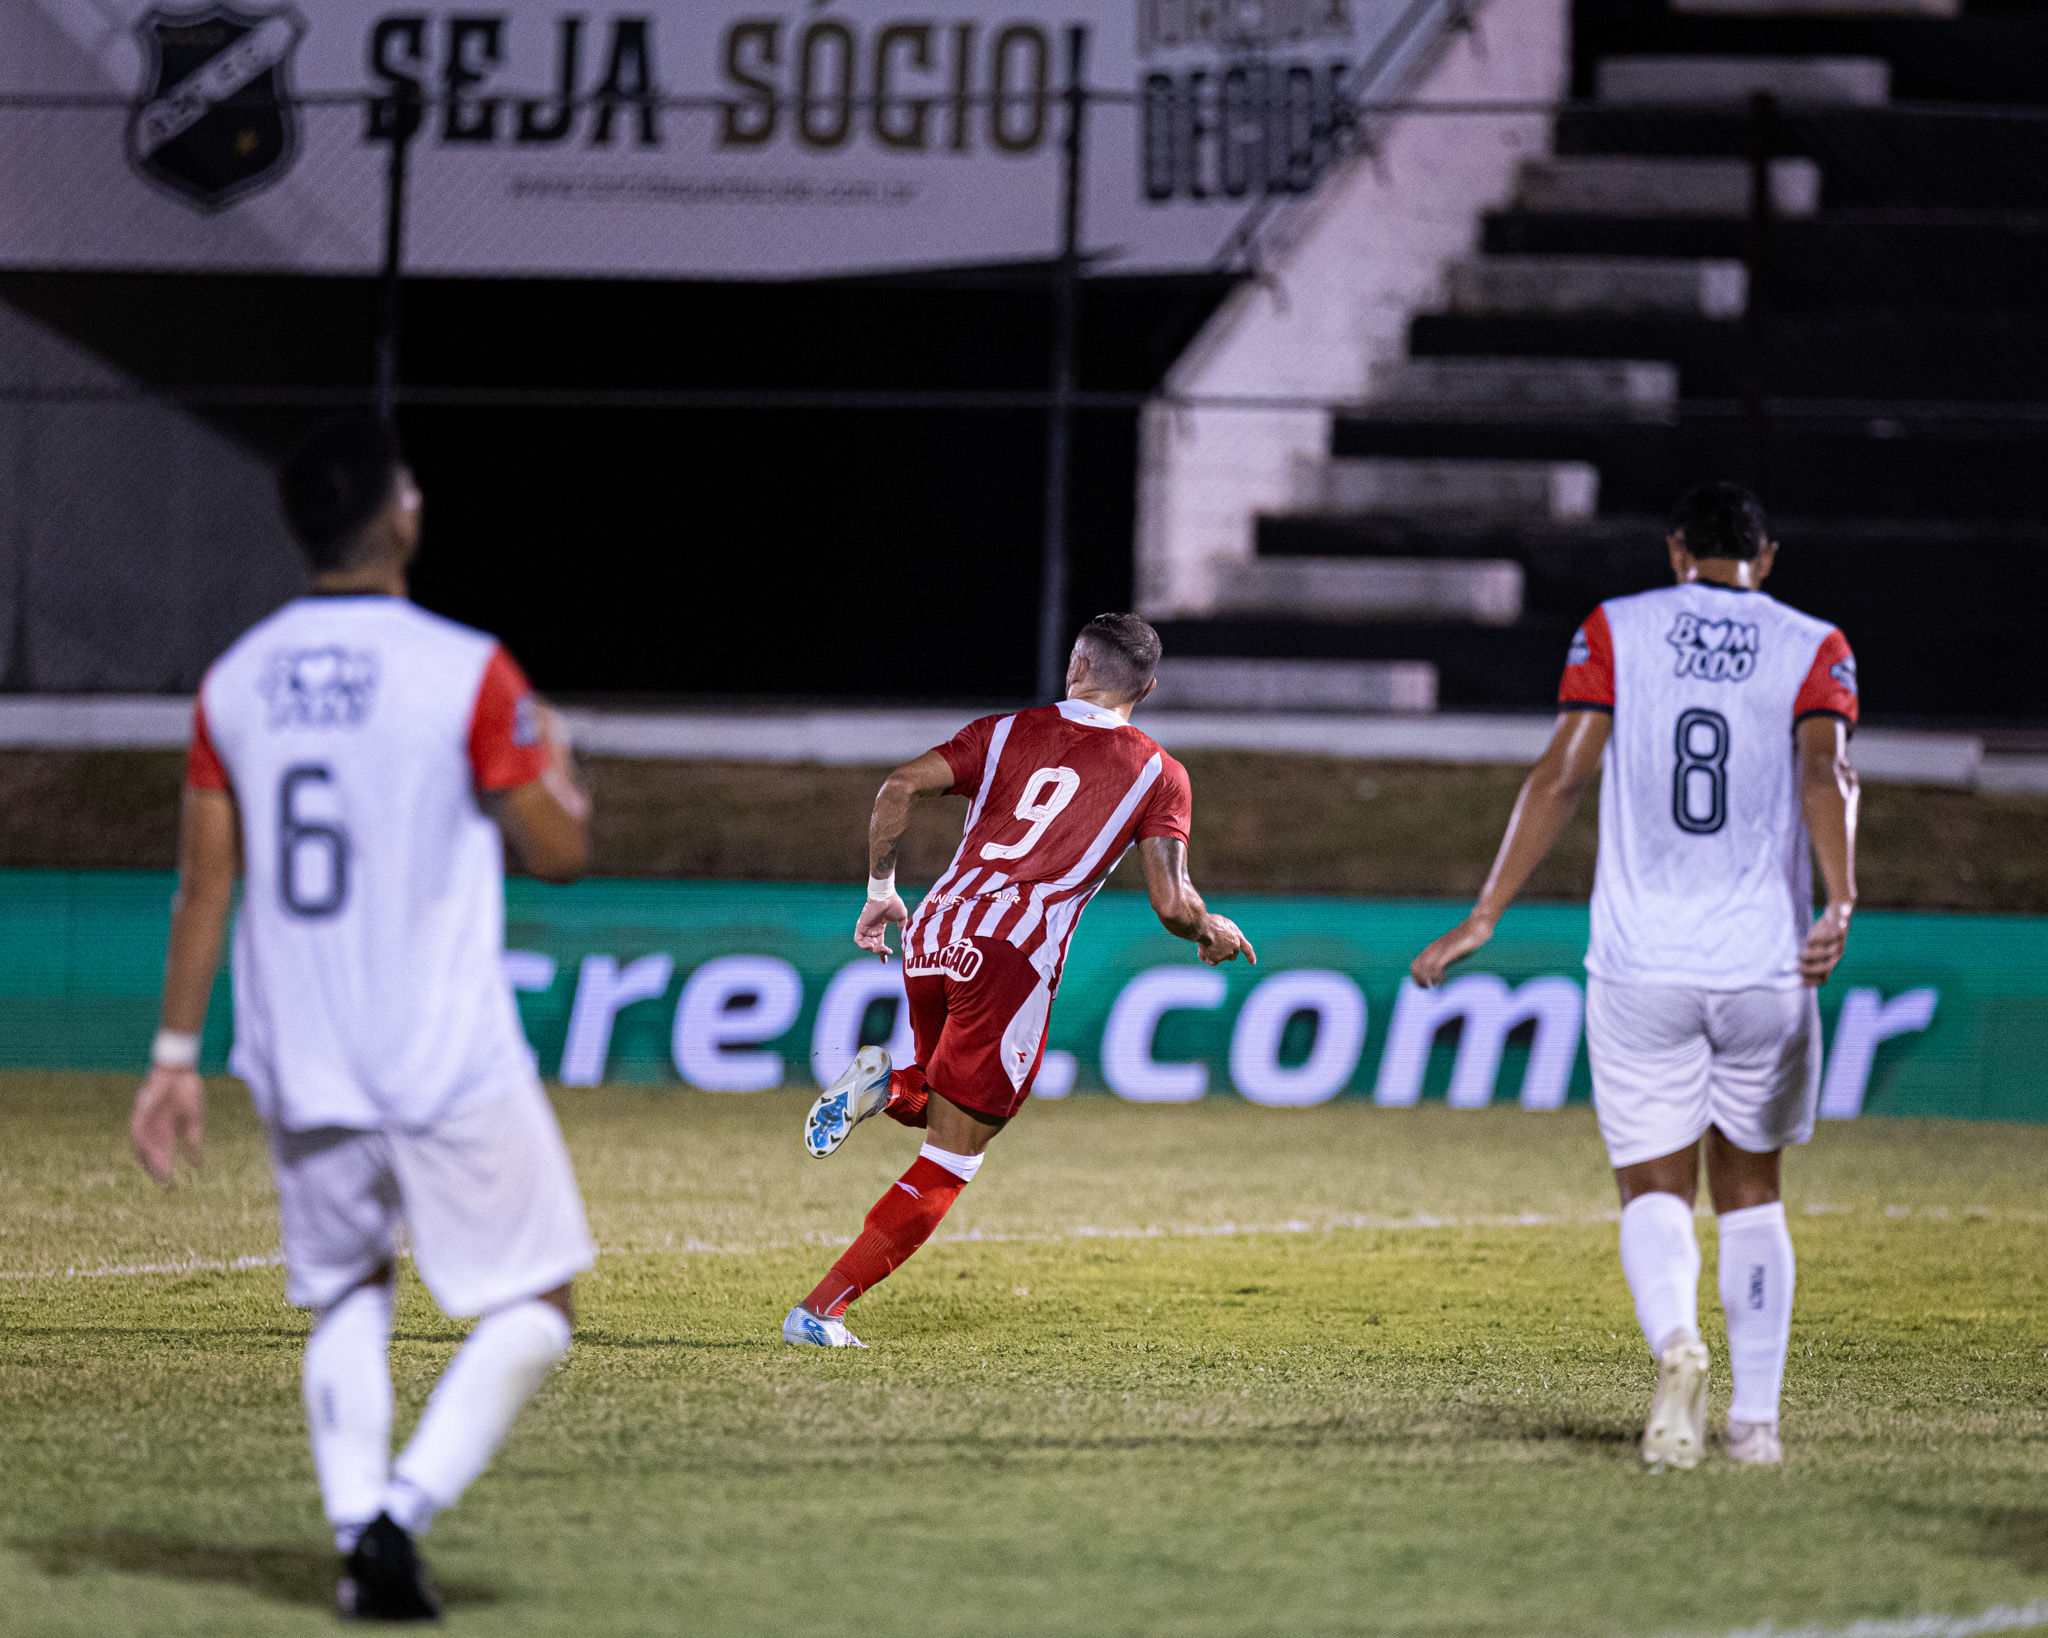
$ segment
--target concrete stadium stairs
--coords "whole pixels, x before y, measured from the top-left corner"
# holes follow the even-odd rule
[[[1557,119],[1552,156],[1523,162],[1515,199],[1479,224],[1478,253],[1447,268],[1443,310],[1413,315],[1406,359],[1375,371],[1365,405],[1334,418],[1326,462],[1299,472],[1293,506],[1258,520],[1255,555],[1225,584],[1215,618],[1171,622],[1163,631],[1171,655],[1324,662],[1325,669],[1433,665],[1442,705],[1539,707],[1551,700],[1569,633],[1596,601],[1664,581],[1662,515],[1688,484],[1725,475],[1758,488],[1786,546],[1772,590],[1847,628],[1862,660],[1866,710],[1891,717],[2048,718],[2048,677],[2031,657],[2048,577],[2042,477],[2048,461],[2048,71],[2015,80],[2015,63],[2048,69],[2048,10],[1916,17],[1800,14],[1686,15],[1635,0],[1579,0],[1574,51],[1575,105]],[[2030,102],[2039,118],[1894,100],[1937,96],[1950,103]],[[1759,221],[1751,199],[1754,159],[1766,159],[1771,210]]]

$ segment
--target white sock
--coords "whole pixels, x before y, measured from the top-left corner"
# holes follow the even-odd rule
[[[927,1159],[958,1178],[965,1184],[972,1181],[985,1158],[985,1154],[965,1155],[943,1150],[927,1142],[920,1147],[920,1158]]]
[[[1730,1419],[1751,1423],[1776,1422],[1789,1335],[1796,1274],[1794,1253],[1782,1201],[1725,1213],[1717,1219],[1719,1239],[1719,1292],[1727,1324],[1733,1383]]]
[[[489,1314],[480,1322],[434,1388],[425,1411],[383,1491],[379,1507],[409,1532],[423,1531],[434,1512],[451,1505],[486,1466],[506,1436],[518,1412],[570,1346],[570,1325],[557,1308],[535,1298]]]
[[[1675,1333],[1697,1337],[1697,1294],[1702,1262],[1690,1206],[1675,1194],[1655,1192],[1637,1196],[1621,1211],[1620,1258],[1641,1327],[1651,1350],[1660,1357]]]
[[[394,1291],[388,1282],[357,1287],[319,1317],[308,1339],[303,1359],[303,1389],[313,1457],[326,1517],[335,1530],[338,1549],[350,1552],[360,1531],[377,1513],[388,1476],[393,1399],[388,1362]]]

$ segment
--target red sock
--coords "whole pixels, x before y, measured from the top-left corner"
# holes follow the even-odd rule
[[[921,1155],[899,1181],[893,1184],[867,1215],[862,1232],[803,1303],[811,1312],[827,1318],[842,1317],[849,1303],[885,1278],[929,1238],[965,1186],[964,1181]]]
[[[890,1097],[882,1113],[908,1127],[921,1130],[927,1126],[926,1112],[929,1094],[921,1068],[913,1065],[892,1071],[890,1079]]]

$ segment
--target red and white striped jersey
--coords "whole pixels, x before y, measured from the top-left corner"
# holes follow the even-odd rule
[[[1055,993],[1070,938],[1084,908],[1128,848],[1140,838],[1189,838],[1191,790],[1185,769],[1148,736],[1112,712],[1078,700],[975,721],[938,749],[956,776],[950,792],[971,798],[962,843],[949,868],[919,904],[904,930],[905,975],[946,971],[941,952],[965,938],[1003,938],[1029,958]]]

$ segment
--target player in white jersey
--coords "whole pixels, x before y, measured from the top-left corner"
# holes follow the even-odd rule
[[[1565,826],[1604,762],[1587,989],[1587,1035],[1597,1117],[1620,1188],[1622,1267],[1660,1374],[1641,1448],[1652,1467],[1693,1467],[1704,1451],[1709,1356],[1697,1329],[1700,1258],[1692,1220],[1702,1151],[1720,1239],[1719,1285],[1734,1378],[1726,1451],[1737,1462],[1773,1464],[1782,1459],[1777,1424],[1794,1286],[1794,1257],[1779,1191],[1780,1151],[1812,1136],[1822,1047],[1815,993],[1841,958],[1853,910],[1857,782],[1846,748],[1858,711],[1855,662],[1841,631],[1778,603],[1759,590],[1777,554],[1756,499],[1732,484],[1708,484],[1681,499],[1667,545],[1677,586],[1605,602],[1575,636],[1564,677],[1556,735],[1524,785],[1492,872],[1471,915],[1415,958],[1411,976],[1427,987],[1480,946]],[[1819,857],[1827,907],[1814,917],[1810,859]]]
[[[285,513],[316,571],[315,589],[249,630],[208,672],[195,707],[160,1033],[131,1124],[139,1158],[168,1184],[179,1147],[198,1159],[204,1102],[195,1062],[236,872],[245,878],[233,949],[234,1072],[248,1084],[266,1129],[280,1200],[288,1301],[316,1312],[303,1360],[305,1400],[322,1501],[346,1563],[339,1594],[346,1615],[429,1620],[438,1613],[412,1538],[484,1468],[522,1405],[570,1345],[572,1278],[593,1256],[569,1157],[535,1073],[503,969],[503,837],[537,877],[571,880],[585,863],[588,803],[551,716],[494,639],[424,612],[404,595],[420,532],[420,495],[387,430],[351,421],[316,432],[280,475]],[[404,1453],[390,1460],[392,1397],[388,1360],[399,1222],[405,1223],[420,1278],[448,1315],[482,1317],[438,1384]]]

